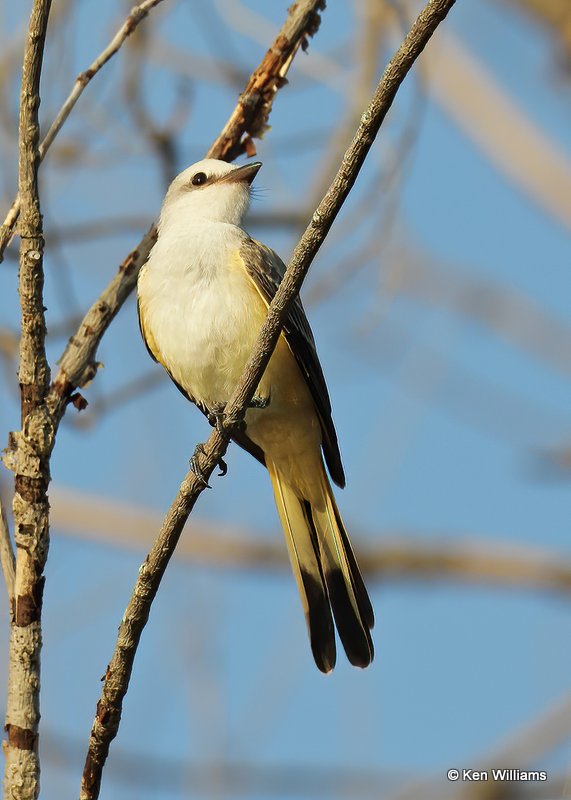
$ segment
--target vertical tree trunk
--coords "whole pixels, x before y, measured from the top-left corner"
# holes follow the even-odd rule
[[[11,625],[6,727],[4,792],[9,800],[35,800],[39,793],[39,771],[38,744],[42,594],[44,581],[43,574],[49,543],[49,506],[47,496],[49,480],[49,418],[45,411],[44,400],[49,385],[50,373],[45,354],[45,325],[43,299],[43,252],[42,219],[38,194],[39,138],[38,110],[40,102],[39,87],[45,38],[51,0],[34,0],[24,58],[20,108],[19,160],[19,194],[21,199],[19,288],[21,307],[21,333],[19,379],[21,394],[21,431],[10,436],[9,447],[5,460],[15,473],[14,534],[17,551],[14,596],[11,607]]]

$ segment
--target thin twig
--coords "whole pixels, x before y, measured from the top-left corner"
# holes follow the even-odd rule
[[[19,292],[21,307],[21,330],[19,375],[22,431],[11,435],[7,461],[15,473],[15,491],[13,504],[16,563],[11,619],[8,688],[7,694],[4,791],[6,797],[22,800],[35,800],[39,793],[38,729],[40,714],[40,668],[42,595],[44,580],[43,573],[49,545],[49,506],[47,498],[49,479],[49,450],[46,446],[46,414],[41,410],[51,377],[45,351],[45,315],[43,301],[43,234],[38,185],[40,80],[46,32],[52,0],[34,0],[24,56],[20,102],[19,147],[19,194],[21,201]]]
[[[252,157],[256,153],[252,138],[262,138],[268,127],[268,121],[275,94],[286,82],[286,76],[293,59],[300,45],[305,48],[307,44],[307,39],[317,32],[320,22],[319,12],[325,8],[325,1],[311,2],[299,0],[291,8],[287,19],[273,45],[267,52],[258,69],[252,74],[245,91],[240,97],[236,108],[209,152],[209,156],[231,161],[244,153]]]
[[[15,569],[15,557],[10,535],[8,521],[4,505],[0,496],[0,560],[4,577],[9,603],[12,604],[14,595]]]
[[[61,108],[40,145],[39,150],[40,161],[42,160],[88,84],[97,73],[118,51],[128,36],[132,34],[136,27],[161,0],[146,0],[133,8],[125,21],[108,45],[86,70],[78,75],[71,91]],[[12,237],[14,228],[20,213],[20,195],[18,194],[12,204],[0,229],[0,263],[3,259],[3,254]]]
[[[456,0],[430,0],[385,71],[369,106],[363,115],[358,129],[336,176],[296,248],[283,280],[269,308],[267,317],[241,379],[226,408],[225,435],[214,429],[205,447],[198,466],[207,480],[226,451],[231,430],[241,419],[275,347],[288,306],[297,294],[310,265],[354,183],[366,156],[401,84],[438,25],[447,14]],[[181,534],[186,521],[204,487],[193,472],[189,470],[166,517],[158,537],[141,568],[130,600],[120,625],[115,652],[109,664],[91,733],[82,782],[80,800],[93,800],[98,797],[102,772],[112,739],[116,736],[120,721],[123,699],[126,693],[138,644],[163,575]]]

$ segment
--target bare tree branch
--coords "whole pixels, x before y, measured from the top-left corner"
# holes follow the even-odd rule
[[[264,15],[257,12],[247,4],[238,0],[217,0],[212,4],[217,6],[219,14],[225,21],[227,25],[242,36],[253,42],[264,44],[274,36],[275,25]],[[335,91],[345,94],[350,91],[348,82],[344,79],[347,75],[343,66],[339,65],[336,59],[331,58],[323,52],[313,52],[311,60],[301,60],[298,64],[298,69],[301,74],[298,79],[298,85],[307,85],[307,81],[304,81],[303,76],[308,76],[313,80],[327,85]],[[363,99],[363,105],[366,101],[367,97]],[[321,4],[325,8],[325,1]]]
[[[275,94],[286,81],[286,76],[292,61],[300,45],[305,49],[307,45],[307,40],[317,32],[320,22],[319,11],[325,8],[325,1],[313,2],[306,0],[299,0],[294,5],[280,33],[258,68],[252,75],[244,93],[241,97],[235,110],[211,148],[221,160],[232,161],[246,151],[250,157],[255,155],[255,148],[251,139],[262,138],[268,127],[268,120]]]
[[[88,84],[97,73],[118,51],[128,36],[132,34],[136,27],[161,0],[146,0],[133,8],[125,21],[108,45],[84,72],[79,74],[71,91],[45,136],[39,148],[39,159],[42,160]],[[4,250],[9,243],[13,234],[13,230],[20,213],[21,195],[17,194],[0,229],[0,264],[3,259]]]
[[[136,284],[139,269],[146,259],[156,239],[156,229],[154,225],[141,241],[141,251],[137,250],[132,251],[121,265],[117,274],[104,291],[87,312],[75,334],[71,337],[59,363],[60,367],[46,400],[46,404],[52,419],[54,436],[68,404],[79,400],[75,389],[80,388],[93,379],[99,366],[95,358],[100,340]],[[146,252],[145,258],[141,259],[141,252]]]
[[[242,417],[275,347],[289,305],[298,293],[310,265],[354,183],[367,154],[401,84],[438,25],[452,8],[455,0],[430,0],[412,27],[401,46],[387,67],[332,184],[319,206],[296,248],[283,280],[269,308],[267,317],[241,379],[226,408],[225,436],[215,429],[204,447],[198,467],[207,480],[227,450],[229,434]],[[123,699],[127,691],[136,650],[163,575],[190,513],[205,485],[189,470],[166,517],[158,537],[141,568],[130,600],[120,625],[115,652],[109,664],[90,737],[80,796],[81,800],[98,798],[102,772],[112,739],[116,736],[120,722]]]
[[[48,420],[42,409],[51,376],[45,353],[45,321],[43,299],[43,251],[44,245],[38,185],[40,79],[51,0],[34,0],[24,55],[20,105],[19,146],[19,194],[21,201],[19,290],[21,307],[21,329],[19,379],[21,394],[21,432],[12,435],[7,456],[8,465],[15,473],[15,492],[13,504],[16,565],[11,620],[8,687],[6,711],[5,773],[4,784],[5,796],[19,800],[35,800],[39,793],[38,729],[40,714],[40,696],[41,609],[44,579],[43,574],[49,543],[49,506],[47,498],[49,479],[49,449],[46,445]]]

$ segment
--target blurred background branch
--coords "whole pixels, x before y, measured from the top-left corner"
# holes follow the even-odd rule
[[[377,531],[378,544],[373,546],[357,536],[359,564],[371,580],[446,581],[501,586],[571,595],[571,560],[558,554],[484,538],[478,539],[462,537],[461,543],[457,542],[458,536],[451,534],[446,537],[432,535],[429,542],[410,531]],[[54,485],[51,492],[53,527],[68,536],[140,552],[152,544],[162,518],[150,509],[137,508]],[[290,565],[281,542],[275,533],[254,537],[245,530],[235,529],[227,524],[196,520],[192,523],[192,535],[181,540],[177,547],[176,556],[188,564],[220,569],[285,569]]]

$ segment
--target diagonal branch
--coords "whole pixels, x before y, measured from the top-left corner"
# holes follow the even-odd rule
[[[447,14],[456,0],[430,0],[386,69],[342,162],[341,167],[296,248],[283,280],[269,308],[267,317],[239,384],[226,407],[225,436],[215,429],[204,447],[199,466],[207,481],[226,451],[231,430],[243,416],[275,347],[288,306],[297,294],[310,265],[355,181],[366,156],[401,84],[438,25]],[[165,519],[158,537],[141,568],[131,597],[120,625],[115,652],[108,666],[90,737],[80,796],[81,800],[93,800],[98,797],[102,772],[112,739],[116,736],[120,722],[123,699],[127,690],[138,644],[163,575],[187,520],[205,484],[189,470]]]
[[[5,796],[19,800],[35,800],[39,793],[38,729],[40,714],[40,678],[41,614],[45,564],[49,543],[49,506],[47,498],[49,479],[49,454],[46,448],[46,418],[42,410],[51,377],[45,350],[45,320],[43,300],[43,233],[38,184],[40,79],[51,0],[34,0],[24,55],[20,104],[19,145],[19,194],[21,202],[19,292],[21,307],[21,329],[19,375],[22,431],[11,436],[7,461],[15,473],[15,492],[13,504],[16,559],[11,616],[8,687],[6,710],[5,774],[4,783]]]
[[[78,75],[70,93],[61,108],[40,145],[39,150],[39,157],[41,162],[88,84],[99,71],[118,51],[128,36],[132,34],[136,27],[161,0],[146,0],[133,8],[123,24],[107,46],[85,71]],[[0,229],[0,264],[3,259],[3,254],[12,237],[15,225],[19,217],[21,205],[20,194],[18,194],[12,204]]]
[[[227,161],[232,161],[244,153],[252,157],[256,153],[252,138],[262,138],[268,127],[268,121],[275,94],[287,81],[286,76],[293,59],[300,46],[306,51],[308,38],[316,34],[320,24],[319,12],[325,8],[325,0],[314,2],[303,2],[299,0],[292,7],[284,25],[273,45],[267,52],[262,62],[252,75],[233,113],[208,153],[208,157],[218,158]]]

